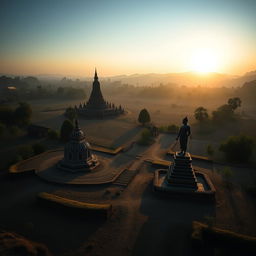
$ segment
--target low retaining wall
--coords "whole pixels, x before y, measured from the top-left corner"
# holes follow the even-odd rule
[[[224,255],[256,255],[256,237],[249,236],[222,229],[214,227],[210,227],[205,224],[200,222],[194,221],[192,224],[192,232],[191,236],[192,242],[192,247],[196,254],[205,255],[211,254],[210,250],[214,251],[215,248],[220,248],[222,253],[227,253]]]
[[[52,194],[44,192],[40,192],[37,196],[39,202],[43,203],[52,207],[55,207],[67,210],[71,212],[74,212],[79,213],[84,215],[101,216],[106,218],[110,216],[112,209],[112,205],[110,204],[95,204],[77,201],[62,197]]]

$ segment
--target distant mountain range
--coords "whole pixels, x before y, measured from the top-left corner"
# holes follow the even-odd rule
[[[202,74],[193,72],[175,73],[159,74],[155,73],[143,74],[123,75],[108,77],[101,77],[99,73],[100,81],[119,81],[123,83],[138,86],[156,86],[160,84],[165,84],[184,86],[222,87],[237,87],[242,86],[245,82],[249,82],[256,79],[256,70],[245,73],[245,74],[241,76],[237,76],[219,73],[214,73]],[[50,80],[54,81],[62,79],[65,76],[56,74],[41,74],[36,76],[40,80]],[[91,81],[93,79],[92,77],[72,76],[68,76],[68,78],[75,79],[79,78],[81,80]],[[15,76],[13,75],[6,75],[9,76]]]
[[[195,86],[218,87],[233,87],[242,86],[246,82],[253,81],[251,80],[256,80],[256,71],[252,71],[240,76],[236,76],[218,73],[214,73],[202,74],[191,72],[180,73],[158,74],[150,73],[152,74],[136,74],[128,76],[125,75],[112,77],[111,80],[117,81],[121,81],[122,83],[126,83],[141,86],[152,86],[159,85],[160,83],[165,84],[172,84],[190,86]]]

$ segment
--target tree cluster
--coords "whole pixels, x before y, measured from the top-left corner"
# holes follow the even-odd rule
[[[217,110],[213,111],[212,114],[212,121],[218,123],[232,120],[235,116],[235,110],[239,107],[241,106],[241,99],[237,97],[236,97],[228,99],[227,105],[225,104],[217,108]],[[202,123],[208,120],[209,120],[209,115],[207,109],[201,106],[194,111],[194,115],[195,119]]]
[[[252,137],[244,135],[241,135],[237,136],[232,136],[230,137],[224,142],[220,145],[220,151],[224,152],[227,160],[233,162],[248,162],[250,159],[252,155],[254,146],[254,141]]]
[[[32,109],[30,105],[28,103],[24,102],[20,102],[18,107],[15,109],[5,106],[1,106],[0,109],[0,122],[3,124],[8,126],[13,125],[24,126],[29,124],[32,114]]]

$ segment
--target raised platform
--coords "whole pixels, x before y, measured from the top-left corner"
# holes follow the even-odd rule
[[[96,118],[97,119],[101,119],[105,117],[116,117],[120,115],[125,114],[125,111],[111,108],[99,109],[82,108],[78,108],[77,111],[78,115],[81,117],[88,119],[92,119]]]
[[[93,171],[89,172],[85,172],[81,171],[74,173],[58,169],[57,164],[63,157],[63,149],[59,149],[45,152],[32,158],[22,161],[11,167],[9,172],[13,174],[24,173],[34,173],[44,180],[51,182],[65,184],[88,185],[105,184],[113,182],[124,170],[124,165],[116,166],[112,165],[112,158],[101,156],[103,154],[97,155],[100,164]]]
[[[155,171],[154,184],[154,190],[164,192],[168,194],[177,196],[182,195],[197,197],[202,197],[210,199],[215,199],[215,189],[209,178],[206,174],[199,172],[195,172],[192,165],[192,159],[190,154],[186,153],[185,155],[175,152],[173,156],[173,164],[167,169],[160,169]]]
[[[211,181],[207,175],[198,171],[195,171],[195,175],[198,181],[197,184],[197,189],[195,190],[185,186],[179,186],[179,187],[171,185],[166,179],[168,170],[166,169],[159,169],[155,171],[153,185],[155,191],[160,192],[163,194],[171,196],[178,197],[195,198],[208,200],[213,201],[215,200],[215,193],[216,191]]]

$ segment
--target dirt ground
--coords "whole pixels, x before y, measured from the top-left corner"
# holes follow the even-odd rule
[[[199,168],[210,176],[217,191],[216,196],[216,203],[209,203],[163,197],[152,191],[152,180],[155,169],[145,162],[131,183],[126,187],[111,185],[93,186],[70,186],[47,183],[33,175],[21,177],[1,179],[0,194],[1,203],[0,208],[0,226],[6,230],[15,231],[32,240],[46,244],[54,255],[128,255],[190,255],[189,237],[192,220],[204,221],[206,217],[213,217],[216,226],[251,235],[256,235],[256,210],[255,199],[250,198],[241,188],[242,183],[256,177],[253,169],[236,168],[232,169],[234,173],[232,188],[226,188],[221,175],[217,170],[221,166],[194,161],[194,167]],[[36,194],[43,191],[54,193],[58,195],[87,202],[111,202],[113,206],[113,215],[107,220],[95,219],[90,217],[67,213],[60,210],[39,205],[36,199]],[[166,158],[165,153],[173,140],[171,135],[164,135],[159,137],[158,141],[150,147],[143,147],[136,145],[126,152],[117,157],[130,159],[127,164],[134,161],[138,162],[148,158]],[[244,177],[242,182],[240,176]]]

